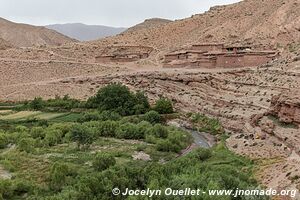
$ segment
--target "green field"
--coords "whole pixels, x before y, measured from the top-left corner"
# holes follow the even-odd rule
[[[14,112],[10,110],[1,110],[0,113],[0,120],[15,121],[20,121],[29,119],[46,120],[53,120],[57,118],[62,118],[57,121],[71,121],[77,118],[75,117],[81,114],[65,113],[46,112],[38,111],[26,111]]]

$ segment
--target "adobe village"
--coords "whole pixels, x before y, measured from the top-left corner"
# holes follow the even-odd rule
[[[181,117],[165,122],[192,129],[202,124],[189,119],[190,113],[198,113],[209,118],[218,120],[227,136],[224,143],[229,152],[235,152],[223,161],[231,163],[229,158],[236,154],[254,162],[253,177],[261,187],[279,189],[300,190],[300,14],[300,2],[296,0],[245,0],[238,3],[222,6],[217,6],[202,14],[193,15],[189,18],[173,21],[158,19],[150,19],[115,36],[93,41],[80,42],[44,28],[40,29],[29,25],[19,25],[0,18],[0,102],[5,105],[16,102],[31,101],[38,97],[42,97],[44,101],[67,95],[72,99],[86,101],[95,95],[99,90],[112,83],[121,83],[133,92],[144,91],[152,107],[163,96],[171,101],[175,110]],[[130,152],[130,156],[117,158],[117,163],[126,163],[128,158],[138,160],[157,160],[168,166],[168,155],[146,151],[132,150],[137,143],[143,145],[149,141],[108,140],[110,145],[101,147],[92,146],[92,152],[104,151],[114,149],[113,144],[124,145],[119,153]],[[66,148],[63,142],[58,143],[55,152],[47,150],[47,156],[39,155],[31,158],[38,160],[42,158],[48,161],[53,155],[57,161],[61,159]],[[35,37],[22,38],[14,32],[17,28],[24,29]],[[0,161],[0,171],[12,173],[4,162]],[[223,141],[223,137],[214,135],[208,143],[213,140],[212,144]],[[294,198],[278,196],[271,199],[300,199],[299,194]],[[56,190],[62,194],[67,190],[67,184]],[[177,153],[179,157],[186,154],[185,146]],[[9,152],[11,147],[1,151],[1,156],[5,156],[5,152]],[[90,164],[89,160],[80,163],[88,168]],[[40,178],[37,182],[47,183],[48,179]],[[186,150],[188,153],[195,144],[191,144]],[[232,166],[241,164],[236,160]],[[196,121],[203,118],[198,116]],[[4,30],[10,33],[5,35]],[[34,113],[38,116],[42,113]],[[240,171],[247,169],[242,167]]]

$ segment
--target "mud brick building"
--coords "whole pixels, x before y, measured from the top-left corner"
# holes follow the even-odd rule
[[[148,58],[153,49],[152,47],[140,46],[111,46],[106,48],[105,48],[101,54],[99,56],[95,57],[95,62],[99,63],[112,62],[132,62]]]
[[[277,58],[278,56],[278,52],[272,50],[266,51],[258,50],[254,50],[249,46],[226,46],[223,44],[197,44],[192,46],[186,50],[176,51],[165,55],[164,66],[167,67],[189,67],[196,68],[194,67],[216,68],[247,67],[258,66],[266,63]]]

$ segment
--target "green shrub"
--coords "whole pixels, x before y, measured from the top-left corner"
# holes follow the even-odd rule
[[[154,110],[158,112],[160,114],[169,114],[174,112],[173,109],[172,101],[166,98],[160,98],[160,99],[156,101],[154,108]]]
[[[94,112],[90,112],[84,113],[84,115],[80,118],[77,120],[80,122],[97,121],[100,119],[100,115],[99,112],[95,111]]]
[[[61,130],[53,129],[48,129],[47,128],[46,133],[44,140],[44,143],[49,146],[53,146],[57,144],[61,143],[61,142],[63,138],[63,132]]]
[[[109,121],[104,121],[100,123],[99,122],[99,126],[97,130],[97,134],[98,136],[107,137],[115,137],[116,133],[116,131],[119,126],[118,122],[107,120]]]
[[[150,110],[150,106],[148,98],[145,94],[144,92],[140,91],[139,91],[135,94],[136,100],[136,104],[134,108],[135,112],[135,114],[143,114],[149,111]]]
[[[95,158],[92,165],[93,165],[94,169],[98,171],[102,171],[109,168],[110,166],[114,166],[116,164],[116,160],[115,159],[112,155],[104,153],[98,153],[95,157]]]
[[[30,131],[30,135],[35,139],[44,139],[46,135],[45,132],[45,128],[41,127],[33,127]]]
[[[20,151],[24,151],[28,153],[32,152],[34,151],[34,147],[35,141],[33,138],[25,138],[21,139],[18,143],[18,148]]]
[[[29,131],[29,129],[25,126],[19,125],[15,127],[15,131],[17,132],[24,133],[28,133]]]
[[[162,125],[161,124],[157,124],[152,127],[153,128],[148,129],[147,134],[150,134],[156,137],[161,138],[167,138],[168,136],[168,129]]]
[[[0,193],[3,199],[11,199],[13,197],[14,193],[12,186],[12,182],[11,180],[1,179],[0,180]]]
[[[44,108],[45,106],[43,99],[40,97],[35,97],[37,98],[33,98],[35,99],[29,103],[29,108],[35,110],[40,110]]]
[[[206,116],[202,114],[193,114],[191,118],[194,125],[199,131],[206,132],[216,135],[218,134],[220,135],[224,133],[224,129],[222,126],[221,122],[217,119],[211,118]]]
[[[2,149],[6,148],[8,143],[8,139],[6,134],[2,132],[0,132],[0,149]]]
[[[201,148],[196,150],[195,151],[196,157],[200,159],[198,160],[204,161],[208,159],[212,156],[212,153],[210,149],[207,149]]]
[[[78,124],[74,124],[76,125],[73,125],[70,132],[71,140],[77,143],[78,147],[78,148],[85,147],[87,148],[93,142],[94,136],[88,127],[83,125]]]
[[[108,120],[117,121],[121,119],[121,117],[119,113],[112,111],[104,111],[100,113],[99,118],[100,121],[106,121]]]
[[[169,140],[159,140],[156,145],[156,149],[159,151],[168,152],[173,152],[171,151],[178,152],[180,151],[180,147],[171,143]]]
[[[117,138],[126,139],[140,139],[144,137],[139,131],[137,125],[130,123],[127,123],[120,125],[118,129],[116,131],[116,136]]]
[[[159,113],[155,111],[150,111],[146,113],[143,118],[144,120],[149,122],[153,124],[160,123],[161,121],[161,117]]]
[[[153,127],[152,126],[149,122],[145,121],[142,121],[137,124],[137,128],[140,136],[141,135],[142,135],[144,139],[145,137],[145,136],[149,129]]]
[[[56,162],[51,166],[50,173],[50,178],[49,176],[50,182],[50,188],[55,191],[60,191],[67,182],[67,177],[69,174],[69,169],[68,165],[61,163]]]

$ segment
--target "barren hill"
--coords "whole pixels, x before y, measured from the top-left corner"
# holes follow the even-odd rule
[[[155,28],[166,25],[167,24],[173,21],[171,21],[171,20],[159,18],[154,18],[150,19],[147,19],[143,22],[136,25],[130,28],[126,31],[127,33],[134,32],[138,31],[143,30],[154,28]]]
[[[61,34],[55,31],[47,29],[48,28],[35,26],[24,24],[22,24],[11,22],[2,18],[0,18],[0,38],[2,38],[10,43],[15,46],[20,47],[27,47],[37,45],[45,45],[43,44],[52,45],[59,45],[70,42],[74,42],[75,40]]]
[[[98,25],[88,25],[80,23],[71,23],[67,24],[55,24],[46,26],[46,29],[47,28],[51,29],[75,39],[82,41],[86,41],[100,39],[105,37],[112,36],[116,35],[126,30],[126,28],[118,28],[106,26]]]
[[[1,38],[0,39],[0,50],[4,50],[10,47],[12,46],[6,41]]]
[[[180,48],[184,45],[188,45],[203,42],[221,42],[235,44],[241,44],[271,45],[279,47],[283,45],[290,44],[294,42],[300,42],[300,4],[299,0],[246,0],[230,5],[213,7],[204,14],[195,15],[189,18],[168,23],[163,26],[154,27],[149,29],[137,29],[134,31],[129,31],[121,35],[104,40],[99,40],[97,44],[116,44],[145,45],[154,47],[162,50],[166,50]]]

